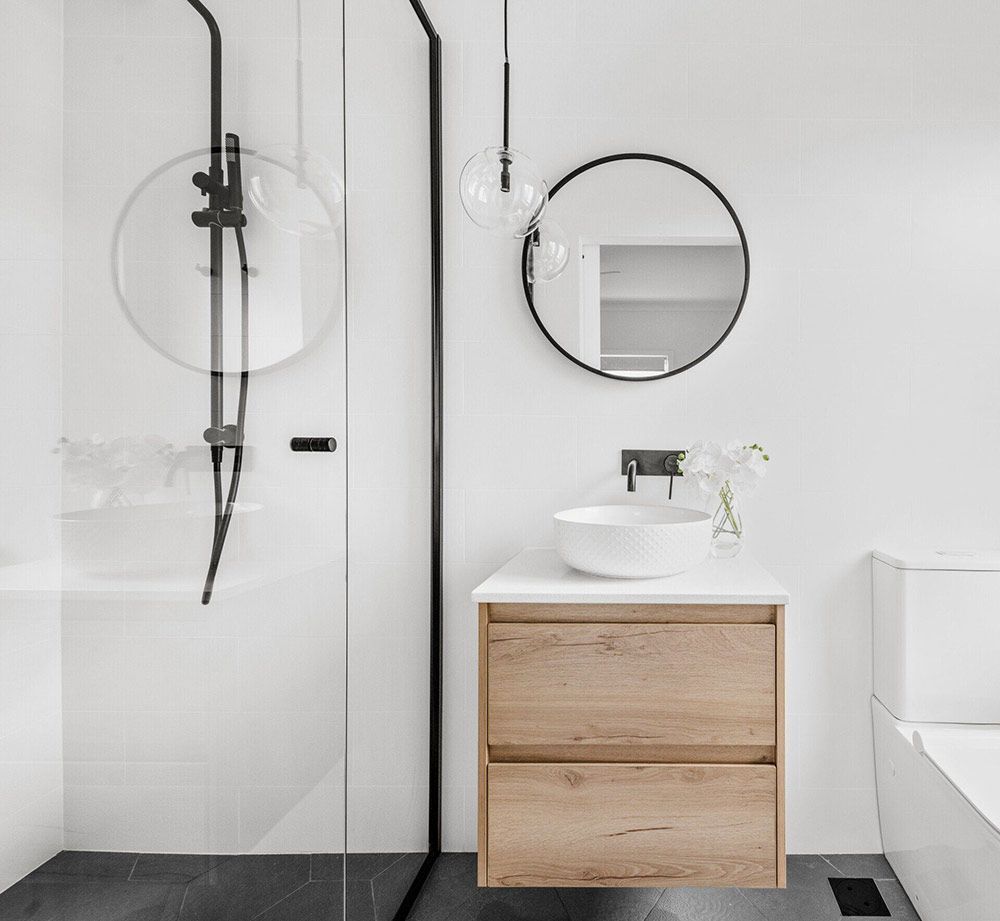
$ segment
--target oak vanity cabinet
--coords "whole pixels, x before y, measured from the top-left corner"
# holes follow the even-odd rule
[[[627,582],[594,578],[566,568],[551,551],[525,551],[475,591],[479,607],[479,884],[485,886],[712,886],[779,887],[785,886],[783,699],[783,631],[785,594],[773,579],[750,559],[707,562],[696,570],[668,579]]]

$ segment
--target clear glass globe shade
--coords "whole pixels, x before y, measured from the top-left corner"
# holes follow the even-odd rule
[[[530,284],[549,282],[560,276],[568,264],[570,253],[568,237],[559,224],[549,219],[543,219],[530,239],[528,247],[526,270],[528,280]]]
[[[329,235],[344,221],[344,190],[342,181],[331,163],[324,157],[304,146],[288,145],[275,145],[259,150],[251,159],[247,189],[252,204],[268,220],[284,231],[301,237],[319,237]]]
[[[534,163],[526,155],[514,149],[493,147],[476,154],[466,164],[461,176],[460,185],[461,200],[468,215],[474,223],[496,236],[508,238],[520,238],[526,236],[536,228],[543,215],[549,197],[546,184]],[[502,179],[505,164],[509,175],[509,191],[504,191]]]

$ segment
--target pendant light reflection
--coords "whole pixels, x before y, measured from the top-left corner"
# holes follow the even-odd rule
[[[526,271],[528,282],[532,284],[550,282],[560,276],[568,264],[570,253],[570,248],[567,236],[559,224],[550,219],[545,219],[538,226],[531,238],[527,253]]]
[[[491,147],[473,156],[463,170],[460,182],[461,199],[466,212],[472,221],[495,236],[509,238],[523,238],[538,226],[548,201],[547,186],[532,160],[518,150],[501,147]]]
[[[252,159],[248,191],[251,202],[263,217],[285,232],[301,237],[321,237],[330,235],[343,222],[344,204],[344,188],[339,176],[330,162],[304,145],[279,144],[261,149]]]

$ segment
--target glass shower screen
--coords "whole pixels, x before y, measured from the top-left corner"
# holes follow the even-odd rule
[[[440,233],[433,230],[431,80],[432,30],[418,5],[313,0],[9,0],[2,15],[9,66],[0,99],[5,125],[1,223],[0,410],[12,446],[0,465],[0,635],[0,917],[220,919],[385,920],[405,914],[436,850],[438,707],[440,620]]]

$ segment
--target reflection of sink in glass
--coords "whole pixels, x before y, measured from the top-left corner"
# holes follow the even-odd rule
[[[77,522],[112,522],[117,524],[210,518],[214,518],[215,514],[214,506],[196,502],[159,502],[101,508],[94,508],[64,512],[56,516],[59,520]],[[238,515],[260,510],[263,506],[259,503],[237,502],[234,506],[234,514]]]
[[[109,578],[125,578],[121,573],[139,563],[147,570],[166,571],[181,563],[208,563],[213,537],[215,511],[212,503],[185,501],[181,502],[162,502],[67,511],[56,515],[62,526],[62,558],[66,569]],[[264,508],[260,503],[238,502],[234,507],[234,516],[239,517]]]
[[[562,559],[573,568],[599,576],[623,578],[653,578],[673,575],[691,569],[709,556],[711,541],[711,515],[691,509],[662,506],[610,505],[571,509],[555,514],[556,549]]]

